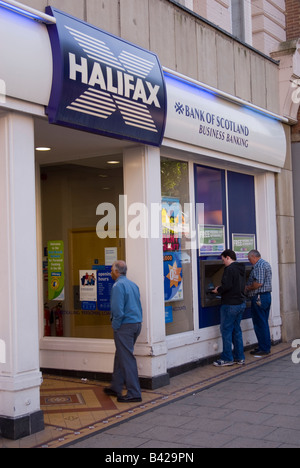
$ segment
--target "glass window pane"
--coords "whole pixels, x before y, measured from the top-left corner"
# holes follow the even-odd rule
[[[193,320],[192,279],[191,253],[189,240],[184,233],[187,214],[185,211],[189,202],[189,188],[188,163],[171,159],[161,158],[162,207],[163,237],[164,273],[165,298],[166,318],[166,334],[171,335],[193,330],[194,326]]]
[[[223,212],[223,174],[221,170],[204,167],[200,166],[196,166],[196,202],[199,203],[204,204],[204,224],[209,225],[224,225]]]
[[[112,339],[113,335],[110,319],[110,267],[107,263],[115,257],[125,260],[125,250],[124,239],[118,239],[119,195],[123,194],[123,174],[122,161],[115,168],[108,168],[104,158],[94,158],[90,160],[85,160],[74,163],[42,167],[41,172],[42,236],[43,240],[44,304],[44,336],[52,336]],[[106,234],[108,226],[104,218],[109,214],[105,210],[102,215],[97,215],[97,207],[105,203],[106,209],[111,209],[110,230],[115,230],[115,238]],[[64,284],[64,291],[59,291]]]

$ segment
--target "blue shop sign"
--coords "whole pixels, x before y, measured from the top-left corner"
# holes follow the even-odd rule
[[[158,58],[155,54],[129,43],[54,8],[48,6],[45,11],[56,18],[56,24],[48,25],[53,57],[53,79],[51,95],[47,112],[50,123],[66,126],[111,137],[130,140],[160,147],[164,134],[166,115],[166,95],[164,78]]]

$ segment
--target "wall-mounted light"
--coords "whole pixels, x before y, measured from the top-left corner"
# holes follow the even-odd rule
[[[7,9],[15,13],[23,16],[30,19],[47,24],[55,24],[57,20],[53,17],[23,4],[13,0],[0,0],[0,7]]]

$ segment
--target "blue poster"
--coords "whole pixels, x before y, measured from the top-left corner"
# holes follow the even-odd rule
[[[82,301],[81,304],[81,310],[88,311],[95,311],[96,309],[96,302],[88,301]]]
[[[183,300],[183,287],[182,268],[181,251],[177,252],[168,252],[164,254],[164,296],[165,302],[178,301]]]
[[[172,323],[173,321],[173,307],[171,306],[165,306],[165,321],[166,325],[168,323]]]
[[[110,311],[110,302],[111,290],[113,286],[114,282],[111,276],[111,266],[97,266],[97,306],[99,311]]]

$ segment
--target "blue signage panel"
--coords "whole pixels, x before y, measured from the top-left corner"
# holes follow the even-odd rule
[[[114,284],[114,281],[111,276],[111,266],[97,266],[97,303],[99,311],[110,311],[110,303],[111,291]]]
[[[48,26],[53,56],[53,81],[50,101],[47,110],[49,122],[121,139],[126,139],[156,146],[161,144],[164,134],[166,115],[166,93],[163,73],[157,56],[151,52],[147,51],[51,7],[46,7],[46,12],[56,18],[56,24]]]

